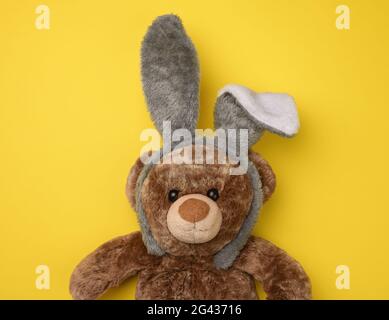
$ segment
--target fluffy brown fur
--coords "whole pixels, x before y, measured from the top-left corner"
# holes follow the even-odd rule
[[[252,237],[247,240],[259,207],[270,198],[275,188],[275,176],[267,162],[257,154],[250,152],[249,157],[255,168],[250,164],[248,173],[243,175],[230,175],[231,163],[182,165],[160,164],[145,168],[139,159],[130,172],[126,189],[130,203],[137,212],[143,234],[138,232],[112,240],[95,250],[78,265],[71,276],[70,291],[74,299],[96,299],[111,287],[117,286],[129,277],[139,275],[136,295],[137,299],[257,299],[255,280],[262,283],[269,299],[309,299],[311,294],[309,280],[301,266],[283,251],[267,241]],[[166,15],[157,18],[149,28],[142,44],[142,75],[143,87],[150,113],[154,122],[162,134],[164,121],[169,121],[173,129],[186,128],[192,133],[196,127],[198,112],[199,71],[196,52],[178,16]],[[218,98],[215,115],[217,128],[248,129],[248,143],[253,145],[265,129],[281,135],[289,135],[280,128],[257,122],[231,94]],[[203,220],[190,223],[189,215],[203,216]],[[293,124],[298,124],[297,115],[285,109],[292,118]],[[181,205],[183,210],[190,210],[184,219],[180,211]],[[213,149],[217,160],[219,149]],[[192,156],[197,153],[192,146]],[[272,116],[285,117],[276,113]]]
[[[254,279],[262,283],[268,299],[309,299],[311,295],[310,282],[302,267],[283,251],[267,241],[259,238],[251,237],[232,266],[226,270],[216,269],[213,262],[213,256],[236,237],[248,213],[253,196],[249,175],[229,175],[229,165],[185,165],[161,164],[153,167],[145,180],[141,190],[141,200],[153,237],[166,253],[161,257],[148,254],[140,232],[117,238],[105,244],[89,255],[77,266],[71,278],[70,290],[74,299],[94,299],[100,297],[108,288],[117,286],[126,279],[137,274],[138,278],[136,299],[258,299]],[[168,230],[166,216],[171,204],[168,199],[168,190],[175,189],[180,191],[180,196],[191,194],[201,194],[206,195],[208,190],[214,188],[219,189],[220,197],[217,202],[223,217],[222,227],[216,237],[207,242],[199,244],[190,244],[179,241]],[[250,158],[260,173],[264,198],[268,200],[275,187],[275,177],[268,163],[258,154],[250,152]],[[126,191],[131,203],[135,205],[135,189],[137,178],[143,167],[141,162],[137,161],[130,174]]]
[[[136,293],[136,299],[258,299],[254,279],[262,283],[268,299],[310,299],[310,285],[309,280],[300,265],[283,251],[267,241],[260,238],[251,237],[232,267],[227,270],[221,270],[215,269],[210,256],[203,257],[189,256],[178,257],[168,254],[162,257],[148,255],[139,231],[128,235],[114,239],[100,247],[81,262],[72,275],[70,290],[74,299],[96,299],[110,288],[120,285],[125,279],[138,274],[138,281]]]
[[[252,192],[249,179],[247,175],[230,175],[228,167],[221,165],[160,165],[154,167],[149,174],[144,183],[142,190],[142,204],[153,235],[160,246],[167,252],[173,255],[178,256],[190,255],[197,256],[209,256],[215,254],[236,236],[247,214],[252,198]],[[190,244],[179,241],[168,231],[166,216],[171,203],[169,201],[167,195],[170,189],[175,189],[180,190],[180,196],[188,194],[201,194],[206,195],[208,190],[212,188],[219,189],[220,197],[217,202],[222,214],[223,220],[221,229],[216,237],[210,241],[202,244]]]

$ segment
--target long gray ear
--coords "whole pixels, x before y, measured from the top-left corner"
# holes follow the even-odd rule
[[[232,129],[248,129],[248,148],[258,141],[265,129],[280,136],[291,137],[295,135],[299,128],[299,121],[295,103],[293,98],[287,94],[273,93],[257,93],[243,86],[237,85],[228,85],[219,91],[218,98],[216,103],[214,120],[215,122],[215,128]]]
[[[198,115],[199,97],[199,69],[196,51],[190,39],[187,35],[181,22],[180,18],[174,15],[165,15],[157,18],[149,28],[142,43],[141,56],[141,67],[143,87],[144,92],[152,119],[157,129],[162,133],[163,121],[171,121],[172,130],[181,128],[185,128],[193,132],[196,127]]]

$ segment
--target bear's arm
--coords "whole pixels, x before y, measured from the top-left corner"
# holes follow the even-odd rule
[[[135,232],[128,235],[115,238],[102,245],[80,262],[73,272],[70,281],[70,293],[74,299],[96,299],[110,288],[120,285],[126,279],[137,274],[137,273],[153,263],[156,258],[149,255],[143,243],[141,233]]]
[[[290,257],[287,253],[266,240],[251,236],[246,245],[234,263],[234,267],[239,269],[251,275],[263,285],[263,288],[267,295],[267,299],[275,300],[286,299],[311,299],[311,285],[308,277],[302,267],[297,261]]]

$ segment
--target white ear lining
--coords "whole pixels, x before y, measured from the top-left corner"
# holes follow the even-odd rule
[[[219,91],[218,96],[220,96],[226,92],[231,94],[247,112],[258,125],[274,133],[289,137],[293,136],[298,132],[299,126],[299,120],[295,103],[293,98],[287,94],[279,93],[257,93],[243,86],[232,84],[226,86]]]

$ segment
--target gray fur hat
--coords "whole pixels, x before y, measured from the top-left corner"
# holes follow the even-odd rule
[[[156,127],[162,133],[163,121],[170,121],[172,130],[183,128],[188,129],[193,135],[197,125],[199,105],[199,67],[195,47],[185,31],[180,18],[174,15],[165,15],[157,18],[149,28],[143,40],[141,52],[141,68],[143,88],[149,112]],[[257,93],[243,86],[232,84],[226,86],[219,91],[216,103],[214,116],[215,128],[230,129],[248,129],[248,148],[256,143],[265,130],[289,138],[298,132],[299,122],[295,104],[293,98],[286,94],[262,93]],[[263,202],[263,196],[259,173],[253,164],[249,161],[247,173],[251,180],[254,192],[250,210],[237,236],[214,256],[214,262],[217,267],[226,269],[231,266],[237,256],[246,243],[257,218]],[[136,188],[136,209],[142,232],[144,242],[150,254],[163,255],[164,252],[153,237],[140,200],[141,188],[152,166],[150,163],[144,167],[138,178]]]

